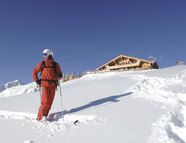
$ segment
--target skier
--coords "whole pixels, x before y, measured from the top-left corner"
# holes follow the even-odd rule
[[[46,120],[48,115],[49,111],[51,108],[55,94],[55,91],[57,87],[58,83],[58,79],[61,79],[62,77],[62,73],[60,67],[58,63],[54,62],[53,55],[54,55],[53,51],[49,49],[45,49],[43,52],[44,61],[40,62],[35,68],[32,73],[34,81],[40,86],[42,87],[41,104],[38,113],[37,118],[40,122],[41,118],[42,120]],[[41,72],[41,79],[39,79],[37,73]]]

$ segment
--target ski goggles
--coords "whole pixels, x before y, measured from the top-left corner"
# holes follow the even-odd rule
[[[44,58],[45,57],[48,57],[48,54],[47,53],[43,53]]]

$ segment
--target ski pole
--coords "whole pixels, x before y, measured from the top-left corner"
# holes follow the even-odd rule
[[[62,98],[61,85],[59,80],[58,79],[59,89],[61,101],[61,106],[62,118],[64,116],[63,113],[63,105]]]
[[[39,85],[40,95],[41,108],[41,119],[43,117],[42,110],[42,94],[41,85]]]

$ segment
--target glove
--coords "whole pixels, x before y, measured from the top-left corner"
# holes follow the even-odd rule
[[[56,76],[57,74],[57,78],[62,78],[62,73],[57,72]]]
[[[36,80],[36,83],[39,85],[41,85],[41,80]]]

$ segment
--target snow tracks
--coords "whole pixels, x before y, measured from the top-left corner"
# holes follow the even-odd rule
[[[155,104],[158,102],[163,103],[162,109],[166,110],[166,114],[165,114],[157,121],[152,125],[152,135],[149,139],[149,143],[160,143],[164,142],[169,143],[184,143],[186,142],[186,138],[185,134],[186,130],[186,92],[185,88],[186,82],[186,70],[184,70],[180,72],[180,73],[168,78],[152,77],[147,76],[143,75],[136,75],[134,78],[139,81],[129,90],[133,92],[134,98],[145,98]]]

